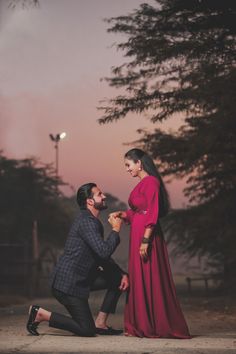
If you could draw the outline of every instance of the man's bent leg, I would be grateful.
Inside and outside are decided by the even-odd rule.
[[[121,281],[122,275],[119,271],[118,272],[116,267],[113,268],[112,266],[108,269],[104,269],[103,274],[103,276],[106,282],[106,285],[107,291],[104,298],[103,302],[101,306],[100,311],[104,313],[115,313],[118,301],[120,297],[122,292],[119,288]]]
[[[121,294],[121,290],[119,288],[122,276],[121,272],[117,271],[117,267],[112,267],[112,263],[108,270],[106,269],[97,272],[91,288],[91,290],[98,290],[107,289],[106,295],[105,295],[102,306],[101,305],[100,311],[96,319],[96,327],[105,328],[107,327],[106,323],[109,313],[115,313],[116,308],[119,298]]]
[[[109,314],[115,312],[118,301],[121,294],[121,290],[119,288],[121,281],[121,276],[120,274],[116,277],[114,273],[110,280],[109,278],[105,279],[107,284],[108,289],[104,298],[104,300],[95,322],[96,324],[97,330],[96,328],[96,333],[102,335],[119,335],[124,331],[120,329],[112,329],[114,328],[108,326],[107,323],[107,319]]]
[[[95,335],[96,331],[94,322],[89,306],[87,299],[82,299],[65,294],[55,289],[52,290],[54,296],[59,302],[65,306],[67,310],[70,314],[72,318],[58,313],[53,312],[50,318],[49,325],[51,327],[69,331],[76,334],[76,335],[89,337]]]

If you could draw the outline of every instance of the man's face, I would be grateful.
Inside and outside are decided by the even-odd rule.
[[[107,206],[105,201],[106,199],[106,197],[98,187],[93,187],[92,190],[93,195],[91,199],[94,201],[94,208],[98,210],[102,210],[107,209]]]

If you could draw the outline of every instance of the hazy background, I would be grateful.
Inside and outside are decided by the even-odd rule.
[[[136,129],[153,127],[146,117],[134,115],[111,125],[100,126],[96,120],[102,115],[97,109],[100,100],[118,93],[110,88],[106,82],[99,79],[110,75],[111,66],[122,64],[125,59],[111,45],[120,38],[106,32],[108,25],[102,19],[129,13],[144,1],[134,0],[68,0],[40,0],[40,7],[30,7],[23,9],[18,5],[13,9],[8,8],[9,1],[0,1],[0,76],[1,80],[0,103],[0,147],[8,157],[22,158],[36,155],[43,162],[55,162],[55,154],[53,145],[49,138],[49,132],[54,134],[65,131],[68,137],[59,143],[59,173],[64,180],[76,188],[81,184],[90,181],[96,181],[102,189],[126,201],[130,191],[137,182],[126,173],[123,163],[123,155],[129,148],[122,143],[134,141],[138,136]],[[173,208],[185,205],[182,190],[184,181],[176,181],[168,185]],[[179,120],[164,122],[165,129],[176,129]],[[72,193],[67,188],[66,193]]]

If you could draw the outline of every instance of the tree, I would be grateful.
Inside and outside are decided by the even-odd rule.
[[[39,1],[37,0],[8,0],[9,7],[14,9],[15,8],[18,6],[23,7],[21,8],[25,8],[33,6],[39,6]]]
[[[117,44],[117,48],[124,51],[125,57],[129,59],[125,64],[112,68],[112,77],[106,79],[111,86],[125,89],[125,93],[110,100],[100,108],[105,112],[100,120],[101,124],[111,122],[123,118],[130,112],[148,114],[154,124],[181,115],[185,121],[178,131],[166,132],[156,127],[153,132],[139,131],[143,136],[135,143],[149,151],[156,160],[164,174],[168,176],[188,177],[185,193],[194,205],[171,216],[175,223],[169,222],[178,231],[177,246],[183,251],[195,255],[208,255],[223,266],[228,275],[230,270],[236,269],[236,256],[231,252],[236,243],[234,236],[235,220],[233,213],[235,206],[235,177],[236,167],[235,160],[236,146],[235,121],[236,65],[236,2],[231,0],[156,0],[156,6],[143,4],[130,15],[109,19],[109,31],[126,35],[127,41]]]
[[[65,198],[62,194],[58,194],[58,183],[63,184],[63,182],[54,177],[54,171],[50,165],[42,165],[34,158],[21,160],[9,159],[0,153],[0,216],[1,242],[13,243],[16,242],[24,242],[30,239],[32,232],[33,221],[37,220],[38,222],[40,241],[57,245],[63,245],[68,232],[72,216],[72,209],[66,203]]]

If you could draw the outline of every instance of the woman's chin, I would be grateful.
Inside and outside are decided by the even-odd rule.
[[[137,174],[133,172],[130,172],[130,176],[133,177],[137,177]]]

